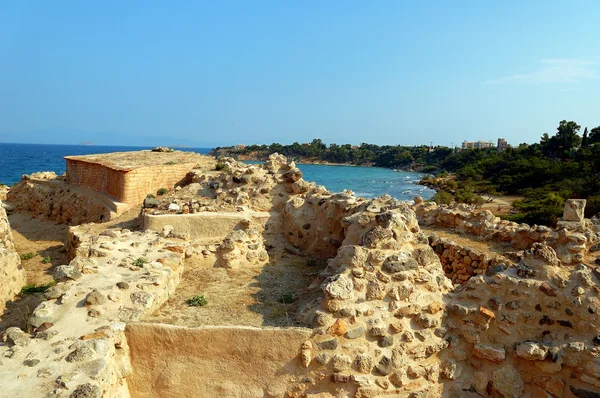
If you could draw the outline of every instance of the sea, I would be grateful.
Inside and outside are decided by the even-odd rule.
[[[429,200],[436,192],[433,190],[417,184],[424,174],[371,167],[332,165],[296,164],[303,173],[303,178],[308,181],[313,181],[333,192],[341,192],[349,189],[359,196],[371,198],[387,194],[400,200],[411,200],[417,195]],[[127,146],[22,144],[0,143],[0,183],[10,186],[18,182],[23,175],[41,171],[54,171],[58,176],[66,172],[64,156],[82,155],[115,152],[135,151],[151,149],[151,147],[141,146],[137,147]],[[177,148],[179,150],[207,154],[211,148]]]

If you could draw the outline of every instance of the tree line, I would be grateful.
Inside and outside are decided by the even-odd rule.
[[[263,159],[276,152],[295,160],[314,160],[420,171],[443,178],[430,178],[428,183],[439,190],[433,200],[443,203],[454,201],[480,204],[480,195],[517,195],[525,198],[513,204],[518,213],[506,216],[514,221],[535,224],[553,225],[561,215],[564,201],[569,198],[587,198],[586,216],[591,216],[600,212],[600,126],[590,129],[585,128],[581,136],[581,127],[576,122],[563,120],[559,123],[555,135],[543,134],[539,142],[532,144],[521,144],[501,152],[495,148],[462,150],[441,146],[381,146],[363,143],[359,146],[330,144],[326,146],[321,139],[314,139],[310,143],[285,145],[274,143],[270,145],[251,145],[244,147],[215,148],[212,154],[234,156],[242,155],[258,159]]]

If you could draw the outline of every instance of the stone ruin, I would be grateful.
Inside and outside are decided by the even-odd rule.
[[[581,263],[598,241],[598,231],[584,219],[571,229],[518,225],[497,219],[489,213],[417,202],[412,206],[387,196],[374,199],[359,198],[348,191],[336,195],[303,179],[300,171],[282,156],[272,155],[264,165],[247,165],[220,158],[220,173],[192,173],[177,192],[142,209],[145,231],[109,228],[99,234],[89,232],[84,226],[70,228],[69,245],[72,261],[53,270],[58,284],[44,293],[46,300],[34,310],[29,321],[33,330],[7,329],[0,350],[0,376],[6,396],[75,397],[167,397],[171,396],[230,397],[579,397],[600,397],[600,271]],[[322,266],[315,265],[312,283],[302,290],[307,298],[294,316],[303,327],[208,326],[195,328],[158,324],[148,321],[178,288],[189,257],[201,256],[230,271],[245,269],[260,271],[284,251],[309,260],[322,259]],[[508,258],[494,258],[443,239],[425,235],[418,223],[451,226],[459,231],[504,242],[519,251]]]

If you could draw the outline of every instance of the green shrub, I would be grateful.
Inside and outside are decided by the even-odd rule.
[[[157,190],[157,195],[161,196],[166,194],[170,191],[166,188],[161,188]]]
[[[21,254],[20,257],[22,261],[29,260],[39,255],[38,254],[38,253],[29,252],[27,253]]]
[[[187,300],[187,304],[190,306],[204,306],[208,304],[207,300],[204,295],[196,295]]]
[[[45,256],[47,257],[43,257],[42,262],[44,264],[52,263],[51,262],[52,260],[50,256]]]
[[[221,163],[217,163],[215,167],[215,168],[216,171],[220,171],[224,169],[225,168],[225,164]]]
[[[21,294],[28,294],[43,293],[51,287],[56,285],[56,281],[51,281],[47,283],[39,285],[31,284],[24,286],[21,290]]]
[[[294,295],[292,294],[286,293],[288,294],[282,294],[279,299],[278,302],[282,303],[283,304],[292,304],[295,300]]]
[[[154,199],[155,197],[156,196],[152,194],[148,194],[146,197],[146,198],[150,198]]]
[[[454,199],[453,195],[446,191],[441,190],[436,193],[432,198],[433,201],[438,204],[447,204],[447,205],[451,204],[454,200]]]
[[[133,263],[133,265],[139,267],[143,267],[144,264],[148,262],[146,259],[139,257],[141,258],[136,259]]]
[[[164,164],[166,165],[173,165],[178,164],[174,161],[169,161]]]

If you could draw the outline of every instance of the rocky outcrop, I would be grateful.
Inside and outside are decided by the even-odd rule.
[[[25,284],[25,274],[22,268],[20,258],[15,248],[9,222],[5,211],[0,202],[0,314],[4,311],[6,302],[12,300],[20,291]]]

